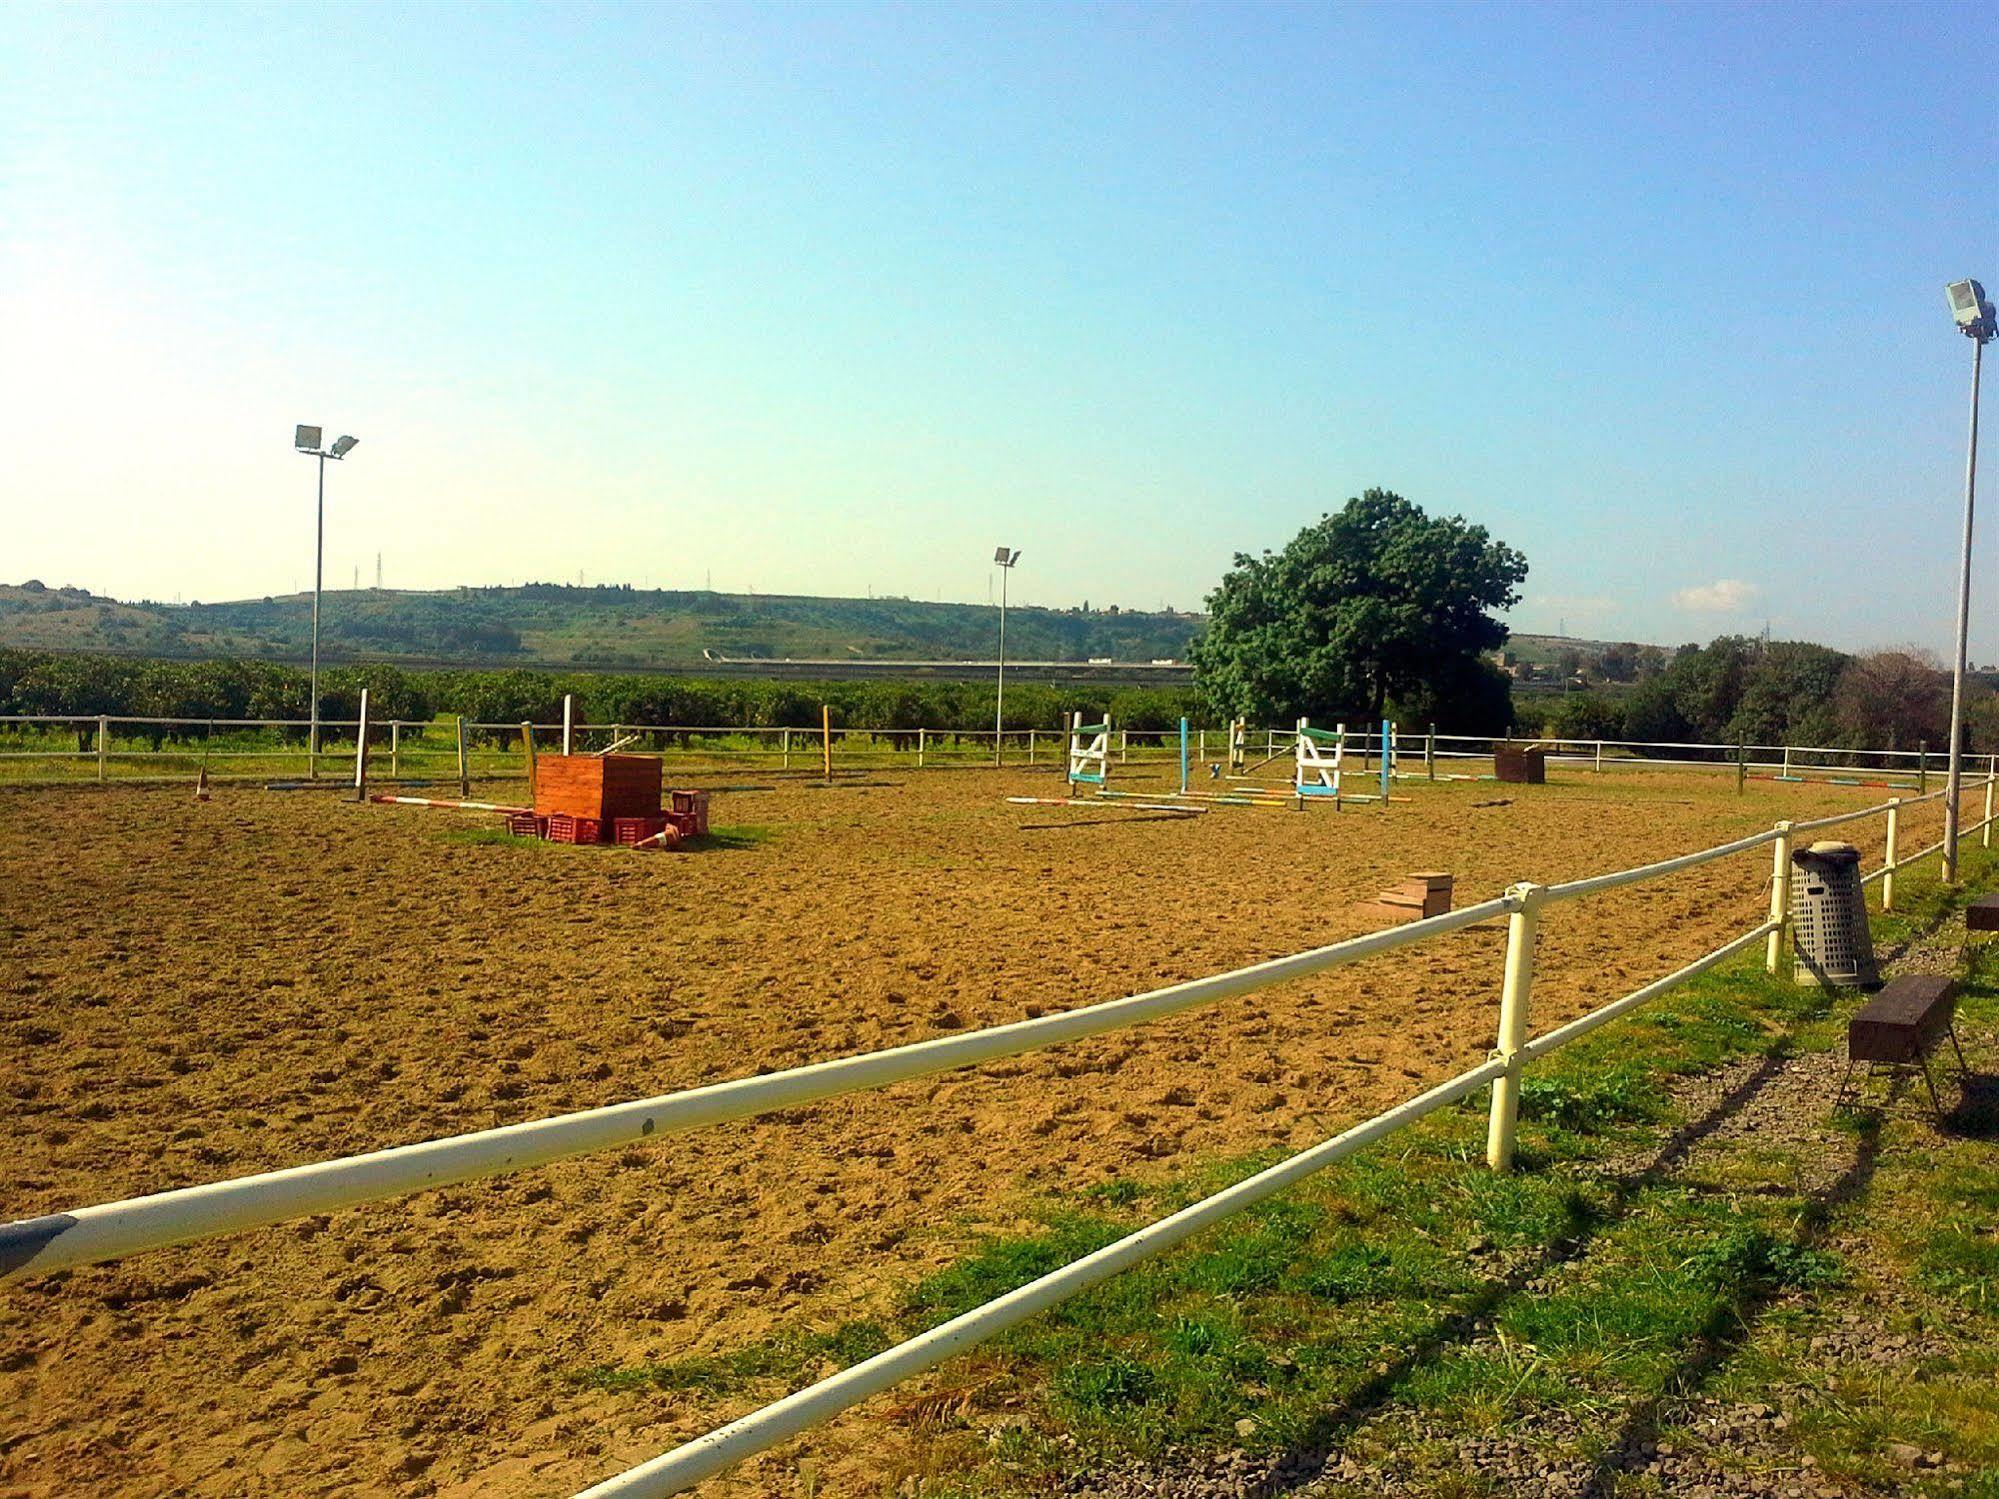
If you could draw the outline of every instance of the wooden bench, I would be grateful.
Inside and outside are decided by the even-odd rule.
[[[1930,1055],[1940,1041],[1948,1036],[1962,1077],[1969,1074],[1954,1031],[1954,1013],[1957,994],[1957,980],[1943,975],[1905,975],[1891,981],[1850,1018],[1848,1032],[1848,1063],[1835,1107],[1844,1106],[1855,1067],[1865,1061],[1871,1070],[1913,1068],[1921,1070],[1937,1117],[1943,1116],[1929,1065]]]

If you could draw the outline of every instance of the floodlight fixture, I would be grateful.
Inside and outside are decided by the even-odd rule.
[[[329,456],[339,460],[358,443],[358,439],[350,435],[344,435],[335,440],[329,451]]]
[[[1021,554],[1019,550],[1001,546],[995,550],[994,561],[999,567],[1008,568],[1014,565]]]
[[[301,424],[295,428],[295,448],[301,452],[316,453],[321,447],[322,431],[320,427]]]
[[[1987,300],[1981,283],[1973,278],[1947,284],[1946,295],[1954,320],[1960,331],[1982,344],[1992,338],[1999,327],[1992,304]]]

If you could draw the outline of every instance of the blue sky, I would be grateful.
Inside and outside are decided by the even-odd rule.
[[[1970,345],[1950,331],[1941,284],[1969,273],[1999,287],[1999,105],[1981,77],[1991,18],[1973,5],[1670,7],[1568,6],[7,7],[0,18],[0,478],[9,522],[0,574],[156,597],[236,598],[310,584],[311,472],[287,447],[298,420],[363,438],[329,485],[329,581],[383,564],[392,587],[548,578],[984,601],[996,542],[1022,547],[1014,599],[1195,607],[1238,550],[1262,550],[1370,484],[1485,523],[1533,565],[1516,627],[1676,641],[1761,626],[1850,646],[1949,643]],[[1980,544],[1973,655],[1999,658],[1999,510]]]

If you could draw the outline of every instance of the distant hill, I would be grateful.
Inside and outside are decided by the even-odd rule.
[[[393,660],[411,664],[500,665],[649,670],[701,667],[716,657],[848,661],[991,660],[996,650],[997,608],[899,599],[844,599],[532,584],[521,587],[420,592],[370,589],[327,592],[322,603],[322,657],[329,660]],[[33,582],[0,586],[0,646],[188,658],[218,656],[303,661],[310,651],[311,596],[292,595],[210,604],[132,603]],[[1011,606],[1006,614],[1008,660],[1147,662],[1184,657],[1206,618],[1197,614]]]

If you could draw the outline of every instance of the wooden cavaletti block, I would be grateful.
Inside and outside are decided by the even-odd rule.
[[[598,756],[546,755],[538,757],[534,812],[544,817],[556,814],[592,818],[608,824],[611,819],[657,816],[661,809],[661,761],[651,756],[611,754]]]

